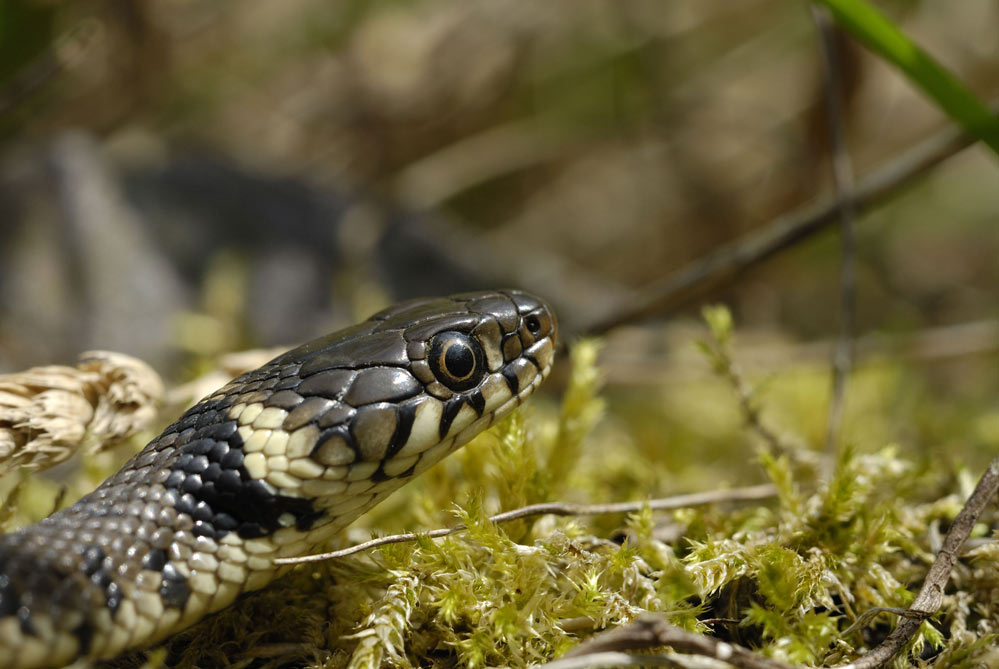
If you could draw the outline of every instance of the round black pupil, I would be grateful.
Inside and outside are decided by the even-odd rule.
[[[457,343],[448,347],[444,355],[444,367],[451,375],[457,379],[463,379],[469,376],[473,371],[475,364],[475,358],[470,346],[463,344]]]
[[[536,316],[529,316],[525,321],[526,327],[533,333],[537,333],[540,329],[540,323]]]

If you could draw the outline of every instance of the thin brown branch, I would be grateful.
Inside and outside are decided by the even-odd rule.
[[[676,651],[717,659],[741,669],[792,669],[792,665],[764,657],[741,646],[706,636],[692,633],[670,624],[664,617],[653,615],[644,615],[625,626],[607,631],[577,646],[560,659],[542,666],[546,669],[567,669],[571,667],[590,666],[597,664],[596,658],[605,653],[617,653],[668,646]],[[591,659],[590,664],[578,664],[582,659]]]
[[[831,199],[777,218],[759,230],[721,247],[638,291],[617,310],[589,324],[580,332],[591,335],[601,334],[615,327],[655,315],[662,315],[686,305],[715,287],[728,282],[749,268],[806,239],[838,220],[840,205],[838,199]],[[858,211],[877,203],[887,196],[896,192],[935,166],[973,144],[975,140],[957,128],[949,126],[899,156],[885,166],[858,182],[854,202]]]
[[[847,638],[866,627],[876,618],[883,613],[889,613],[894,615],[903,617],[911,615],[908,609],[893,607],[874,606],[866,610],[845,630],[841,634],[841,638]],[[922,621],[922,616],[911,616],[919,618]]]
[[[819,32],[821,49],[823,57],[825,90],[830,138],[832,170],[840,221],[841,259],[840,286],[840,334],[833,360],[832,393],[827,424],[826,453],[832,453],[836,445],[842,418],[846,384],[853,361],[854,320],[856,304],[856,260],[855,223],[856,215],[853,171],[845,140],[844,123],[841,102],[844,96],[843,76],[840,65],[840,54],[836,47],[836,27],[827,9],[812,4],[812,15]]]
[[[654,666],[681,667],[685,666],[668,656],[654,655],[641,655],[609,651],[581,656],[560,659],[540,666],[546,669],[584,669],[590,667],[632,667]]]
[[[554,502],[531,505],[491,516],[489,520],[495,523],[509,522],[531,516],[546,515],[575,516],[582,515],[599,515],[637,512],[647,507],[653,510],[671,510],[717,503],[755,501],[773,498],[776,494],[776,488],[769,484],[748,487],[688,494],[639,502],[625,502],[605,504],[587,505]],[[410,533],[380,537],[345,549],[314,555],[276,559],[274,564],[296,564],[344,557],[380,546],[395,543],[414,541],[421,537],[440,538],[465,530],[467,526],[463,524],[450,528],[443,528],[421,533]]]
[[[918,631],[924,620],[937,612],[942,604],[944,590],[961,549],[986,505],[993,501],[999,489],[999,458],[995,458],[990,464],[980,479],[975,489],[952,524],[944,540],[943,545],[928,573],[920,590],[908,610],[896,627],[882,643],[864,656],[846,665],[841,665],[838,669],[872,669],[885,666],[899,653]]]

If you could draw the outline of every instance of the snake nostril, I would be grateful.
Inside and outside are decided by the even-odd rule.
[[[537,316],[533,315],[530,315],[525,318],[524,323],[526,327],[532,334],[537,335],[540,333],[541,327],[541,323]]]

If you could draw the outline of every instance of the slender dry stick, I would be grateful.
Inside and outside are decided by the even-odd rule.
[[[564,658],[539,666],[548,669],[584,669],[588,667],[634,667],[653,666],[682,667],[685,666],[668,656],[631,654],[622,652],[607,651],[578,657]]]
[[[840,220],[841,259],[840,290],[840,334],[833,360],[832,393],[827,424],[826,453],[832,453],[835,448],[842,419],[846,382],[853,363],[853,337],[856,296],[856,284],[854,178],[849,154],[846,146],[841,102],[844,96],[843,78],[834,33],[836,28],[827,9],[812,4],[812,15],[819,33],[824,67],[825,97],[827,109],[830,138],[832,171]]]
[[[905,615],[898,623],[896,627],[881,644],[862,657],[848,664],[841,665],[835,669],[872,669],[885,666],[891,662],[918,631],[924,620],[937,612],[942,604],[945,588],[962,546],[970,534],[981,513],[999,491],[999,458],[995,458],[989,465],[962,509],[952,524],[944,540],[943,545],[928,573],[920,590]]]
[[[692,633],[670,624],[665,618],[655,615],[645,615],[624,626],[600,634],[576,647],[557,660],[541,666],[545,669],[572,669],[604,663],[598,659],[605,654],[668,646],[676,651],[718,659],[741,669],[794,669],[791,665],[759,655],[744,647],[707,636]]]
[[[639,502],[625,502],[605,504],[585,505],[558,502],[534,504],[491,516],[489,520],[495,523],[508,522],[528,517],[547,514],[564,516],[587,515],[599,515],[637,512],[647,507],[653,510],[670,510],[726,502],[755,501],[776,497],[776,488],[769,484],[748,487],[688,494]],[[414,541],[421,537],[440,538],[465,530],[467,526],[463,524],[450,528],[443,528],[421,533],[410,533],[381,537],[341,550],[314,555],[275,559],[274,564],[295,564],[343,557],[387,544]]]
[[[660,315],[686,305],[712,288],[732,280],[735,276],[818,232],[837,220],[840,209],[839,201],[833,199],[779,217],[760,230],[719,248],[640,290],[619,309],[600,318],[581,330],[586,334],[600,334],[620,325],[637,321],[655,314]],[[908,150],[886,165],[858,182],[853,205],[860,211],[896,192],[938,164],[977,141],[955,127],[948,127]]]

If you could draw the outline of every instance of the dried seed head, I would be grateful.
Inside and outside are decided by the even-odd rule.
[[[22,466],[43,469],[65,460],[82,446],[92,452],[98,452],[150,425],[157,415],[157,406],[163,395],[163,384],[156,372],[140,360],[123,354],[103,351],[93,351],[82,354],[76,367],[51,365],[0,376],[0,474]]]

